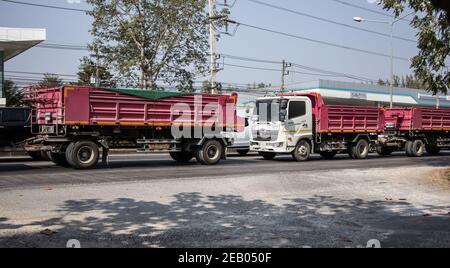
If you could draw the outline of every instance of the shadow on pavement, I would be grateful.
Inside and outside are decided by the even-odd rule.
[[[406,201],[366,201],[359,199],[346,200],[328,196],[316,196],[309,198],[284,200],[285,204],[278,206],[262,200],[245,200],[240,196],[228,195],[206,196],[199,193],[181,193],[172,197],[171,202],[166,203],[150,202],[124,198],[109,201],[93,199],[87,200],[69,200],[62,204],[56,212],[61,216],[42,221],[31,222],[25,225],[8,224],[9,219],[0,218],[0,247],[64,247],[68,239],[78,239],[83,247],[249,247],[300,247],[306,245],[316,247],[348,247],[365,246],[369,239],[379,239],[383,247],[444,247],[450,245],[450,215],[424,217],[416,208]],[[33,226],[39,229],[49,228],[58,232],[49,236],[37,233],[5,236],[5,231],[15,230],[25,226]],[[434,206],[426,209],[442,209]]]

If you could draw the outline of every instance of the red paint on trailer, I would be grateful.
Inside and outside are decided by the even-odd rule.
[[[406,107],[404,108],[398,108],[386,109],[385,117],[386,125],[386,130],[395,131],[415,131],[420,130],[431,131],[435,130],[440,131],[450,131],[450,108],[440,108],[418,107]]]
[[[143,126],[170,126],[174,124],[203,125],[227,126],[237,129],[236,104],[237,94],[227,95],[193,94],[157,99],[149,99],[94,87],[78,86],[65,86],[56,88],[28,89],[28,98],[35,103],[34,107],[36,114],[33,124],[100,125],[110,125],[138,127]],[[182,105],[177,114],[173,109],[176,104]],[[217,124],[216,116],[220,118],[222,124]],[[215,113],[218,108],[222,108],[222,113]],[[186,118],[182,119],[183,114]]]

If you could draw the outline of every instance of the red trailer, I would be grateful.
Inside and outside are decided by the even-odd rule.
[[[251,142],[251,149],[258,151],[265,159],[272,159],[278,154],[292,153],[294,159],[300,161],[307,160],[312,152],[320,153],[324,158],[332,158],[338,153],[348,153],[352,158],[361,159],[366,158],[369,152],[376,149],[378,135],[384,131],[384,109],[376,107],[326,105],[320,94],[314,93],[302,93],[294,92],[271,97],[257,99],[257,120],[253,124],[253,138]],[[264,135],[268,132],[272,135]]]
[[[397,108],[387,109],[385,113],[386,128],[384,134],[380,136],[380,144],[377,150],[380,155],[388,155],[395,151],[405,149],[407,156],[418,157],[423,155],[425,151],[431,154],[438,154],[441,149],[450,148],[450,108],[414,107],[407,107],[405,108]]]
[[[110,147],[130,146],[144,152],[169,152],[173,159],[179,162],[186,162],[195,157],[200,163],[209,165],[217,163],[226,156],[226,147],[233,141],[223,133],[236,131],[240,124],[236,115],[237,94],[227,95],[217,95],[122,89],[97,88],[86,86],[63,86],[54,88],[31,88],[27,90],[29,99],[34,105],[32,115],[32,127],[35,137],[27,141],[26,150],[31,151],[48,151],[53,161],[59,164],[81,169],[94,167],[99,159],[99,148],[103,151],[103,158],[105,162]]]

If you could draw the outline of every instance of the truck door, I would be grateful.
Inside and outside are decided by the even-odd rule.
[[[306,137],[312,137],[312,124],[311,103],[309,99],[304,99],[294,100],[289,101],[288,108],[287,118],[286,123],[286,131],[288,138],[288,147],[295,147],[300,139]]]

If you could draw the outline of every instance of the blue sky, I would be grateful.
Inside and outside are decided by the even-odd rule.
[[[240,26],[234,36],[221,35],[217,52],[251,58],[274,60],[279,61],[283,59],[303,65],[376,79],[389,77],[389,58],[360,53],[260,31]],[[239,22],[333,43],[386,54],[390,54],[389,38],[307,18],[256,4],[247,0],[238,0],[231,12],[231,18]],[[18,5],[0,1],[0,27],[18,27],[47,28],[47,43],[78,45],[87,44],[91,39],[89,31],[91,24],[91,18],[83,13]],[[389,30],[387,24],[365,23],[357,24],[351,20],[356,16],[378,20],[389,20],[389,17],[344,5],[332,0],[259,0],[312,15],[388,34]],[[76,74],[80,58],[88,53],[80,51],[54,50],[36,47],[7,62],[5,67],[6,71],[45,72],[68,74]],[[253,70],[227,66],[218,75],[220,81],[243,84],[258,82],[272,83],[274,85],[280,84],[280,72]],[[410,58],[417,53],[416,44],[401,40],[395,40],[395,56]],[[88,9],[88,5],[82,1],[72,0],[41,0],[37,1],[23,0],[33,3]],[[415,31],[407,23],[402,21],[395,25],[395,35],[415,40]],[[246,66],[280,69],[279,65],[225,59],[225,63]],[[395,60],[395,72],[400,75],[411,74],[409,61]],[[288,83],[293,83],[317,79],[317,76],[295,74],[286,78]],[[379,7],[364,0],[343,0],[345,1],[377,11],[382,11]],[[337,80],[350,81],[345,78],[333,78]],[[294,71],[304,71],[296,67]]]

